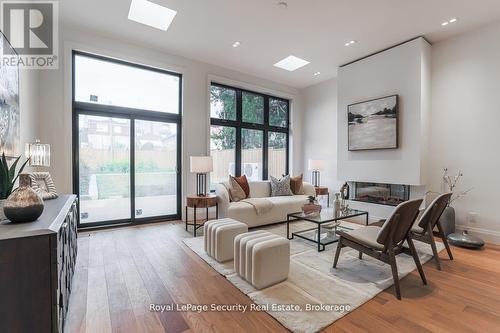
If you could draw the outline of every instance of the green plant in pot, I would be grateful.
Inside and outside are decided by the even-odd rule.
[[[10,167],[9,166],[5,153],[2,153],[2,156],[0,160],[0,222],[6,219],[3,208],[6,200],[12,193],[17,180],[20,174],[24,169],[29,160],[28,158],[21,166],[17,172],[16,171],[18,164],[20,160],[21,156],[20,156],[14,161]]]
[[[320,206],[317,202],[317,198],[314,196],[308,196],[307,201],[307,203],[303,205],[302,209],[304,214],[308,215],[315,214],[319,214],[321,211],[321,204]]]
[[[308,196],[307,201],[308,199],[309,204],[315,204],[316,202],[316,197],[314,196]]]

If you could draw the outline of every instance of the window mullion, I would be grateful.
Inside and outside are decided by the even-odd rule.
[[[264,121],[263,144],[263,180],[267,180],[269,177],[268,172],[269,174],[269,165],[268,161],[269,155],[268,146],[269,148],[269,141],[268,143],[269,137],[268,133],[269,125],[269,97],[265,96],[264,101]]]
[[[242,158],[242,133],[241,129],[242,119],[242,94],[241,90],[236,90],[236,133],[235,166],[235,176],[241,176]]]

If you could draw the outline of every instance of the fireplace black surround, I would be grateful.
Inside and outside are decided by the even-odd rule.
[[[409,200],[410,194],[410,186],[408,185],[375,183],[363,182],[350,182],[351,192],[350,200],[385,205],[396,206],[405,201]]]

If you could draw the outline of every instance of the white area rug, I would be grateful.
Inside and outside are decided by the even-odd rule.
[[[207,255],[204,250],[203,236],[195,238],[185,239],[183,242],[218,272],[224,276],[258,305],[289,304],[297,304],[301,306],[301,311],[266,311],[284,326],[294,332],[316,332],[329,325],[346,315],[349,311],[307,311],[307,304],[320,305],[349,305],[350,312],[369,300],[385,289],[393,285],[392,275],[390,266],[365,255],[362,260],[358,259],[358,252],[349,248],[343,248],[336,270],[332,268],[333,260],[337,242],[327,246],[325,251],[318,253],[315,244],[296,238],[291,243],[290,273],[287,280],[265,289],[257,290],[250,284],[236,274],[233,268],[233,261],[219,263]],[[396,257],[400,279],[416,269],[413,258],[405,254],[401,254]],[[414,241],[422,264],[431,259],[432,253],[430,245]],[[286,237],[286,224],[281,224],[263,229]],[[311,223],[299,221],[291,224],[291,231],[303,230],[312,227]],[[344,221],[344,226],[354,229],[362,226]],[[441,243],[437,243],[438,251],[443,250],[445,246]],[[404,298],[404,288],[402,292]]]

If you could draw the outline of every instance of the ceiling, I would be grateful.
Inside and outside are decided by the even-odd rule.
[[[131,0],[65,0],[60,2],[61,20],[65,24],[100,32],[169,53],[239,71],[298,88],[302,88],[336,76],[339,65],[423,34],[433,43],[500,19],[500,1],[494,0],[287,0],[288,6],[285,10],[276,4],[280,0],[151,0],[178,12],[171,26],[166,32],[133,22],[127,19]],[[293,72],[275,68],[273,64],[289,55],[293,55],[309,60],[310,64]],[[457,16],[459,21],[442,28],[441,22]],[[350,48],[343,45],[350,40],[357,40]],[[237,40],[242,44],[235,49],[231,46]],[[314,76],[319,71],[320,75]]]

